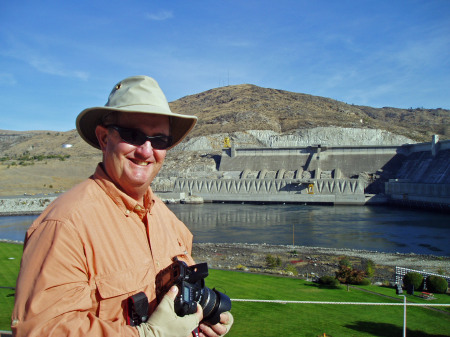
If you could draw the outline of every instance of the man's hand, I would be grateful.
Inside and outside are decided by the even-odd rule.
[[[195,314],[187,315],[183,317],[179,317],[174,310],[174,301],[178,292],[178,288],[174,286],[170,288],[170,289],[146,323],[142,323],[136,327],[138,329],[140,337],[181,337],[190,336],[192,331],[198,326],[203,316],[201,308]]]
[[[215,325],[211,326],[208,325],[203,323],[200,324],[200,337],[215,337],[224,336],[230,330],[234,320],[233,317],[230,312],[225,312],[220,314],[220,322]]]

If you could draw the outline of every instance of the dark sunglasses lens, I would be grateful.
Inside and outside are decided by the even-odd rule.
[[[139,130],[133,129],[119,128],[121,127],[113,126],[118,132],[123,141],[133,145],[140,146],[144,144],[148,140],[150,141],[153,148],[162,150],[168,148],[172,143],[172,138],[169,136],[159,136],[149,137]]]
[[[165,136],[157,136],[151,139],[151,144],[153,148],[163,150],[163,149],[167,149],[171,144],[171,137]]]
[[[137,130],[129,129],[118,129],[119,133],[122,139],[126,142],[135,145],[139,145],[139,146],[145,143],[147,139],[146,138],[145,134]]]

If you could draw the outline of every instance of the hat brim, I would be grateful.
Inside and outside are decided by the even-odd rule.
[[[123,107],[117,108],[105,106],[101,107],[94,107],[83,110],[78,116],[76,122],[76,128],[81,137],[90,145],[100,150],[100,147],[95,132],[97,125],[101,124],[103,117],[112,111],[131,113],[149,114],[156,115],[162,115],[170,117],[171,121],[171,134],[173,141],[172,145],[168,149],[168,150],[174,147],[182,141],[193,128],[197,121],[197,116],[185,115],[174,113],[153,105],[130,105]]]

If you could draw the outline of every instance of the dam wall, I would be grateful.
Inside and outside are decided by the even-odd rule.
[[[450,140],[442,141],[434,137],[432,142],[397,146],[323,146],[319,145],[303,147],[271,148],[223,148],[220,164],[215,176],[208,178],[184,178],[178,177],[157,181],[152,184],[153,189],[164,201],[182,201],[194,196],[206,202],[304,203],[337,204],[361,205],[370,204],[396,204],[412,207],[421,207],[450,211]],[[0,214],[40,213],[56,196],[22,197],[0,199]]]
[[[396,203],[413,206],[421,206],[447,210],[450,205],[450,141],[443,141],[433,138],[433,142],[398,146],[320,146],[273,148],[223,148],[217,179],[178,178],[174,183],[173,192],[198,196],[209,202],[281,202],[347,204]]]
[[[357,179],[343,180],[327,179],[311,180],[289,179],[181,179],[177,179],[174,188],[174,192],[179,193],[184,193],[201,197],[206,202],[248,202],[271,203],[312,203],[335,204],[365,204],[364,183]]]
[[[245,148],[240,149],[228,148],[222,150],[222,153],[219,171],[239,171],[243,170],[258,171],[266,170],[269,171],[276,171],[282,169],[286,171],[294,171],[299,170],[312,172],[340,170],[345,176],[350,177],[360,174],[362,172],[374,172],[381,168],[392,169],[397,169],[406,155],[408,150],[397,146],[359,146],[333,147],[317,145],[301,148],[253,148],[249,149]]]
[[[385,190],[390,202],[406,206],[413,207],[433,208],[446,211],[450,211],[450,141],[448,140],[439,142],[436,138],[430,143],[422,143],[415,146],[406,146],[408,151],[408,155],[402,163],[394,178],[385,183]]]
[[[328,147],[319,146],[276,148],[229,148],[223,149],[219,168],[219,179],[177,178],[172,192],[201,197],[206,202],[244,202],[273,203],[307,203],[363,205],[369,202],[386,202],[385,198],[366,195],[365,190],[369,182],[360,178],[361,172],[374,172],[382,167],[394,166],[399,167],[401,163],[401,150],[396,146],[368,146]]]

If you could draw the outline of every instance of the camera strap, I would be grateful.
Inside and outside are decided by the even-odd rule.
[[[149,316],[148,314],[149,308],[148,298],[144,292],[139,293],[134,295],[128,298],[127,303],[127,324],[131,326],[136,326],[148,320]]]

